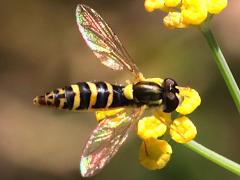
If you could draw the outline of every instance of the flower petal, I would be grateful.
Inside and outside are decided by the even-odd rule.
[[[172,153],[172,149],[170,145],[165,141],[152,138],[151,138],[143,141],[140,148],[140,152],[139,156],[140,164],[144,166],[146,168],[152,170],[160,169],[164,167],[170,159],[170,157]]]
[[[197,132],[196,128],[190,119],[189,119],[185,116],[183,116],[174,120],[170,127],[170,134],[173,140],[179,143],[186,143],[194,139],[197,134]]]
[[[151,12],[157,9],[167,12],[169,11],[169,7],[168,9],[164,4],[164,0],[145,0],[144,5],[146,10],[150,12]]]
[[[228,2],[227,0],[208,0],[208,12],[212,14],[217,14],[219,13],[227,6]]]
[[[163,21],[165,26],[169,28],[185,28],[187,25],[183,23],[183,17],[181,13],[179,12],[169,12],[167,16],[164,17]]]
[[[198,25],[202,23],[207,17],[208,12],[207,5],[207,0],[182,0],[181,13],[183,17],[183,23],[185,24]]]
[[[181,0],[165,0],[165,6],[170,7],[176,7],[180,4]]]
[[[170,126],[170,125],[172,122],[171,117],[171,113],[166,113],[162,111],[158,110],[156,110],[154,114],[154,116],[164,124],[168,126]]]
[[[139,119],[138,128],[138,136],[143,139],[153,138],[157,138],[161,136],[166,132],[167,128],[167,126],[154,116],[147,116],[149,117],[145,117],[140,120]]]
[[[180,103],[176,109],[177,112],[184,115],[192,113],[201,103],[201,99],[197,91],[193,89],[184,87],[178,87],[179,91],[179,95],[177,95],[180,101]]]

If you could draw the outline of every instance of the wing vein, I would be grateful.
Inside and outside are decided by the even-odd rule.
[[[119,149],[122,144],[127,138],[129,132],[136,123],[140,117],[144,109],[140,107],[141,108],[126,109],[123,111],[110,118],[108,117],[102,120],[94,130],[87,143],[82,154],[80,163],[80,167],[82,176],[87,177],[92,176],[95,174],[105,166],[116,153]]]
[[[120,70],[124,67],[134,74],[137,79],[140,73],[137,67],[133,62],[130,56],[118,38],[112,30],[97,12],[90,8],[84,5],[78,5],[76,12],[77,22],[80,30],[86,42],[90,48],[101,62],[108,67],[114,70]]]

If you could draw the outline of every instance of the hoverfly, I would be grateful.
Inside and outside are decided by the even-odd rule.
[[[38,96],[34,98],[34,104],[53,106],[62,109],[67,109],[76,111],[81,110],[111,111],[113,112],[99,119],[99,123],[92,133],[87,142],[81,155],[80,166],[81,173],[83,177],[93,176],[103,168],[117,152],[119,148],[126,139],[130,130],[136,125],[140,117],[146,108],[154,107],[165,112],[171,112],[175,110],[181,100],[176,96],[179,92],[177,84],[174,80],[167,78],[163,80],[158,78],[145,79],[137,67],[133,62],[128,53],[118,38],[98,13],[86,5],[78,4],[76,11],[77,24],[84,39],[89,47],[100,61],[106,66],[114,70],[121,70],[125,68],[131,72],[136,81],[125,86],[111,84],[103,81],[95,82],[81,82],[53,90],[42,96]]]

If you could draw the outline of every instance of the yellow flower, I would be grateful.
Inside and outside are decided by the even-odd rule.
[[[164,2],[165,6],[170,7],[175,7],[179,5],[181,1],[182,0],[166,0],[164,1],[165,3]]]
[[[181,13],[179,12],[169,12],[167,16],[164,17],[163,21],[165,26],[169,28],[182,28],[186,27],[186,24],[183,23],[183,17]]]
[[[170,134],[172,139],[177,142],[180,143],[186,143],[194,139],[197,134],[197,132],[196,128],[190,119],[185,116],[182,116],[172,121],[170,118],[171,114],[169,113],[165,113],[158,111],[155,114],[155,116],[151,116],[145,117],[140,120],[139,119],[138,128],[138,135],[141,139],[145,140],[151,138],[159,139],[162,136],[169,130],[169,134]]]
[[[159,169],[163,168],[169,160],[172,153],[171,147],[163,138],[168,137],[164,134],[170,135],[173,140],[179,143],[186,143],[194,139],[197,134],[196,128],[190,119],[185,116],[182,116],[172,121],[171,118],[171,113],[166,113],[159,110],[155,110],[154,116],[150,116],[140,119],[138,125],[138,136],[143,140],[142,144],[140,148],[140,163],[145,167],[152,170]],[[178,111],[182,114],[189,114],[199,105],[201,101],[200,97],[197,92],[193,89],[189,88],[177,87],[179,90],[179,97],[180,103]]]
[[[194,139],[197,133],[196,127],[194,125],[190,119],[189,119],[185,116],[178,118],[174,120],[170,127],[170,132],[171,138],[175,141],[179,143],[186,143]]]
[[[180,101],[180,103],[177,108],[176,111],[184,115],[192,113],[201,103],[201,99],[197,91],[193,89],[184,87],[178,87],[179,93],[177,95]]]
[[[153,138],[157,138],[162,136],[166,131],[167,130],[167,126],[162,122],[154,116],[148,116],[150,117],[145,117],[140,120],[139,119],[138,128],[138,136],[143,139]]]
[[[144,140],[141,145],[140,150],[139,159],[141,164],[146,168],[152,170],[160,169],[164,167],[170,159],[170,157],[172,153],[172,149],[170,145],[165,141],[152,138],[150,138],[145,140]]]
[[[187,25],[190,24],[194,25],[198,25],[202,23],[207,17],[208,12],[207,7],[207,1],[205,0],[183,0],[182,3],[181,9],[181,13],[183,18],[183,23]]]
[[[145,0],[144,5],[146,10],[150,12],[151,12],[157,9],[161,10],[166,12],[169,11],[169,7],[168,9],[164,4],[164,0]]]
[[[212,14],[217,14],[221,12],[227,5],[228,1],[226,0],[208,0],[208,12]]]
[[[183,28],[188,26],[189,25],[198,25],[205,21],[208,17],[208,13],[213,14],[217,14],[221,12],[227,5],[228,1],[226,0],[145,0],[145,8],[150,12],[154,10],[161,10],[165,12],[168,12],[167,16],[165,16],[163,21],[165,25],[169,28]]]
[[[140,149],[139,159],[141,164],[148,169],[152,170],[164,168],[170,159],[172,152],[172,148],[164,138],[170,136],[175,141],[179,143],[186,143],[194,139],[197,133],[196,127],[194,125],[191,120],[184,116],[178,118],[172,121],[171,117],[171,113],[167,113],[163,112],[159,109],[156,109],[153,115],[145,117],[139,120],[138,125],[137,133],[140,138],[143,139]],[[178,112],[181,114],[189,114],[199,106],[201,101],[199,94],[194,89],[182,87],[177,87],[179,91],[178,98],[180,103],[176,110]],[[123,112],[124,108],[119,108],[111,110],[103,111],[96,111],[96,118],[98,122],[106,118],[111,118],[111,122],[110,126],[114,128],[119,125],[126,116],[126,112]]]

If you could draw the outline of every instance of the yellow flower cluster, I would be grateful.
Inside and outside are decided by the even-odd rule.
[[[169,136],[175,141],[179,143],[186,143],[194,139],[197,133],[197,129],[196,128],[190,119],[185,116],[181,116],[173,120],[171,119],[171,113],[165,113],[159,110],[155,111],[154,115],[142,118],[138,124],[138,136],[143,140],[142,144],[140,148],[140,163],[145,167],[151,170],[160,169],[164,167],[170,159],[172,152],[171,146],[168,143],[164,138]],[[194,89],[188,88],[178,87],[179,91],[178,97],[180,101],[180,103],[176,111],[183,115],[189,114],[195,110],[199,106],[201,102],[200,96],[198,94]]]
[[[141,119],[138,123],[137,133],[139,137],[143,140],[142,144],[140,148],[140,163],[145,167],[151,170],[160,169],[164,167],[170,159],[172,153],[172,149],[167,140],[164,140],[164,138],[169,136],[175,141],[179,143],[186,143],[190,141],[195,138],[197,132],[196,128],[190,119],[184,116],[193,112],[201,103],[201,99],[199,95],[196,90],[190,88],[177,86],[179,92],[177,96],[179,100],[179,104],[176,110],[179,114],[184,115],[179,117],[172,120],[171,113],[166,113],[162,112],[161,108],[157,108],[152,116],[148,116]],[[96,118],[99,123],[102,119],[111,118],[111,128],[119,127],[119,125],[126,116],[125,108],[118,108],[109,110],[99,111],[96,112]]]
[[[167,16],[164,17],[163,21],[165,25],[166,26],[170,28],[183,28],[189,25],[198,25],[202,23],[207,18],[208,14],[208,13],[213,14],[217,14],[221,12],[227,5],[228,1],[226,0],[145,0],[145,4],[144,4],[147,11],[151,12],[155,10],[161,10],[168,13]]]

